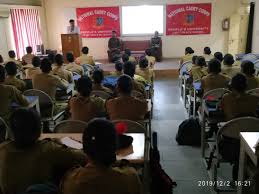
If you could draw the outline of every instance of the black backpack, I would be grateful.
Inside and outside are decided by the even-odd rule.
[[[199,146],[201,143],[201,127],[199,123],[198,119],[193,118],[189,118],[189,119],[183,121],[179,126],[178,132],[176,136],[176,141],[177,141],[179,145],[190,145]]]

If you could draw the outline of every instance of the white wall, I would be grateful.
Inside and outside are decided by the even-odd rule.
[[[259,53],[259,0],[255,0],[255,8],[254,23],[254,27],[253,31],[254,29],[253,36],[253,44],[252,49],[253,53]]]
[[[159,4],[188,3],[205,3],[212,2],[212,24],[211,35],[179,36],[162,36],[163,46],[163,56],[167,58],[183,56],[184,52],[184,48],[187,46],[192,46],[199,53],[201,53],[204,46],[210,46],[213,51],[220,51],[227,52],[228,36],[228,32],[222,31],[221,24],[222,20],[232,15],[237,10],[238,0],[167,0],[123,0],[125,1],[117,0],[87,0],[89,1],[81,0],[43,0],[46,13],[46,19],[48,34],[48,44],[50,49],[57,49],[60,53],[61,49],[60,33],[65,33],[64,28],[68,23],[68,18],[74,16],[75,18],[75,12],[70,8],[85,7],[111,6],[122,5],[132,5],[155,4]],[[101,59],[107,58],[107,46],[108,38],[101,38],[99,39],[83,39],[83,45],[87,45],[90,49],[90,53],[96,58]],[[134,40],[149,39],[151,38],[146,36],[144,37],[123,37],[122,40]]]

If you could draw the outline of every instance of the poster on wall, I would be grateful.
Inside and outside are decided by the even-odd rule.
[[[166,35],[193,35],[206,34],[210,34],[211,30],[211,3],[204,3],[200,4],[181,4],[167,5],[166,10]]]
[[[76,8],[77,20],[80,29],[80,33],[82,38],[104,38],[111,37],[113,29],[117,32],[117,36],[120,36],[120,22],[119,7],[91,7],[87,8]]]

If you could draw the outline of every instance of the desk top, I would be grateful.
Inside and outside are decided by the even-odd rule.
[[[144,133],[129,133],[125,135],[127,135],[133,137],[133,141],[132,146],[131,146],[127,148],[121,149],[117,151],[117,160],[126,159],[133,163],[142,163],[144,162],[145,142],[145,137]],[[72,133],[68,134],[62,133],[50,133],[48,134],[42,134],[40,138],[40,139],[51,138],[56,138],[61,139],[59,138],[69,137],[79,142],[83,141],[82,140],[82,134],[80,133]]]

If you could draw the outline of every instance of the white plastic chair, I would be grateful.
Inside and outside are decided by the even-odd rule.
[[[259,97],[259,88],[255,88],[255,89],[248,90],[247,93],[255,96]]]
[[[258,59],[256,55],[252,53],[247,53],[249,54],[244,55],[241,60],[242,61],[249,60],[247,61],[255,62],[257,59],[258,61]]]
[[[66,121],[59,122],[54,128],[54,133],[83,133],[83,132],[85,129],[87,125],[87,123],[79,120],[64,120]]]

